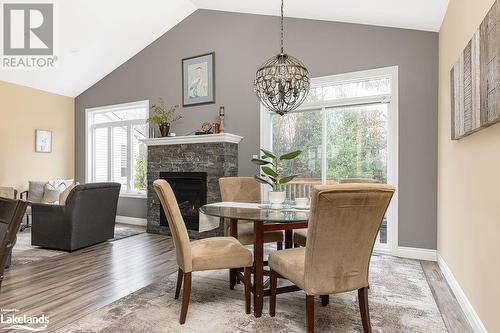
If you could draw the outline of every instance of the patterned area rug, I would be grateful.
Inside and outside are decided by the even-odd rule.
[[[64,251],[50,250],[35,246],[31,246],[31,229],[29,228],[17,234],[17,240],[13,250],[11,267],[18,265],[26,264],[42,260],[62,254],[68,253]],[[146,232],[145,227],[117,223],[115,226],[115,238],[109,241],[114,241]]]
[[[274,318],[268,316],[268,303],[264,302],[264,314],[260,319],[244,313],[243,285],[239,285],[233,290],[229,290],[228,275],[226,271],[193,272],[193,284],[187,322],[182,326],[178,323],[181,301],[173,299],[176,273],[159,282],[148,286],[92,313],[71,324],[60,329],[58,333],[151,332],[288,332],[305,332],[305,294],[300,292],[278,295],[277,312]],[[406,332],[429,333],[447,332],[419,262],[417,261],[386,256],[373,256],[370,272],[371,287],[369,294],[372,327],[374,332],[395,333]],[[362,332],[356,292],[332,295],[328,307],[321,307],[319,299],[316,304],[315,323],[316,332]]]

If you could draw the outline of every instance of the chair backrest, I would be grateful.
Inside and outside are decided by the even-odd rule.
[[[363,178],[346,178],[344,179],[339,179],[338,183],[343,184],[362,183],[372,183],[374,184],[379,183],[381,182],[375,179]]]
[[[27,207],[27,202],[19,200],[4,198],[0,198],[0,284],[3,277],[3,273],[6,261],[12,249],[16,242],[17,237],[17,233],[20,227],[21,222]]]
[[[250,177],[223,177],[219,179],[219,184],[221,193],[221,197],[223,201],[240,201],[244,202],[261,201],[261,188],[260,184],[254,178]]]
[[[4,187],[0,186],[0,197],[12,199],[15,199],[17,191],[12,187]]]
[[[161,179],[157,179],[152,183],[158,196],[166,216],[171,233],[174,241],[174,245],[176,249],[177,263],[184,273],[188,273],[192,271],[192,258],[190,241],[189,236],[174,193],[169,183],[165,180]]]
[[[117,208],[121,184],[117,183],[90,183],[77,185],[70,191],[66,200],[65,207],[65,211],[71,221],[72,229],[72,239],[74,244],[78,243],[77,240],[83,241],[85,239],[92,238],[92,234],[104,235],[108,238],[113,238],[116,218]]]
[[[340,184],[316,186],[313,191],[306,247],[305,264],[305,293],[312,295],[322,295],[354,290],[368,286],[368,272],[370,260],[376,238],[385,214],[395,190],[392,186],[379,184]]]

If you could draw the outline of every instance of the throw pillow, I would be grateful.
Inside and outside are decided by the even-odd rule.
[[[41,201],[44,203],[55,203],[59,200],[59,196],[61,192],[59,188],[54,186],[50,184],[46,184],[44,188],[43,200]]]
[[[59,198],[59,205],[65,205],[66,203],[66,201],[70,193],[79,183],[77,182],[67,187],[64,191],[60,193]]]

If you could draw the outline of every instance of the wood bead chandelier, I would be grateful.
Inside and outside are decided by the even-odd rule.
[[[303,63],[296,58],[284,53],[283,42],[284,31],[283,26],[283,0],[281,0],[281,52],[268,60],[257,70],[254,85],[254,89],[260,100],[268,110],[275,112],[282,115],[295,109],[301,105],[307,96],[310,86],[309,74],[307,69]]]

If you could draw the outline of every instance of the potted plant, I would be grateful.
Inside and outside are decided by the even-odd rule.
[[[170,124],[182,118],[182,115],[175,115],[176,110],[175,106],[166,107],[165,103],[163,98],[159,97],[157,104],[152,105],[151,109],[153,113],[146,121],[150,124],[154,124],[158,125],[162,137],[168,136],[170,128]]]
[[[297,175],[291,175],[287,176],[283,175],[283,162],[291,160],[299,156],[303,152],[299,150],[294,151],[278,156],[268,150],[262,149],[261,150],[263,154],[260,159],[252,159],[252,162],[260,166],[262,173],[253,177],[259,182],[271,186],[272,190],[269,194],[269,200],[273,208],[280,208],[285,200],[285,192],[281,190],[283,185],[294,179]]]

